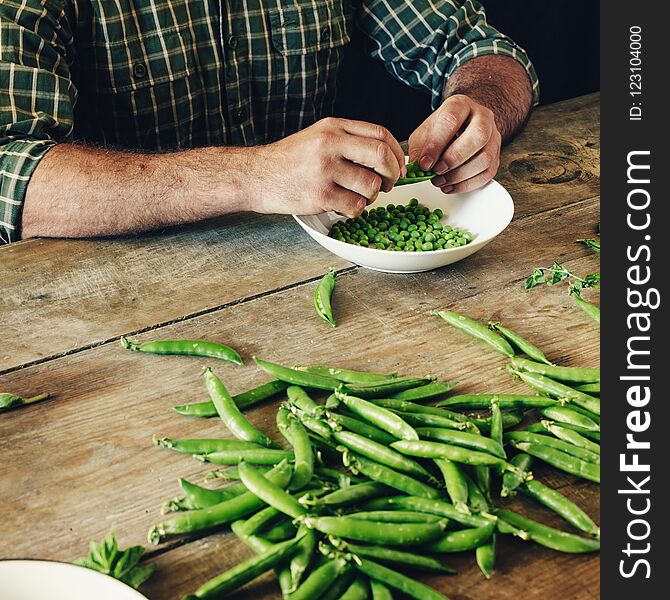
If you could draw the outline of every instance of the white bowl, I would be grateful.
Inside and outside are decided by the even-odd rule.
[[[148,600],[144,596],[126,584],[111,577],[90,569],[72,564],[39,560],[0,560],[0,598],[6,600]]]
[[[494,181],[473,192],[446,195],[428,181],[420,183],[395,187],[390,193],[380,193],[376,201],[367,208],[393,204],[407,204],[411,198],[417,198],[419,203],[433,210],[440,207],[444,212],[443,223],[469,231],[475,236],[471,242],[463,246],[425,252],[400,252],[357,246],[331,238],[328,234],[333,224],[346,218],[332,212],[318,215],[306,216],[293,216],[300,225],[313,239],[333,253],[349,261],[371,269],[391,273],[412,273],[425,271],[451,264],[469,256],[482,248],[502,232],[508,225],[513,217],[514,205],[511,197],[504,187]]]

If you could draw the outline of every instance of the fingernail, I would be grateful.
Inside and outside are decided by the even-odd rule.
[[[436,173],[441,174],[442,174],[448,171],[448,166],[445,161],[439,160],[435,165],[433,169]]]
[[[442,192],[446,194],[452,192],[455,186],[453,185],[449,185],[441,188]]]
[[[428,170],[432,167],[433,162],[432,158],[426,155],[421,157],[419,161],[419,166],[420,166],[422,170]]]
[[[432,184],[437,187],[440,188],[445,185],[446,185],[446,179],[441,175],[437,175],[439,176],[434,177],[431,181]]]

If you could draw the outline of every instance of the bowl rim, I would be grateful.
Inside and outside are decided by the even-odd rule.
[[[304,221],[304,217],[314,216],[318,217],[319,215],[292,215],[299,225],[309,233],[347,247],[359,248],[362,250],[388,254],[396,256],[406,254],[407,256],[422,255],[437,255],[457,251],[461,251],[466,248],[470,249],[477,248],[481,245],[487,244],[504,231],[514,218],[515,207],[513,199],[504,186],[494,179],[484,186],[470,193],[479,191],[494,184],[494,187],[498,187],[507,195],[511,208],[511,214],[509,218],[499,229],[486,239],[479,239],[475,236],[471,242],[462,246],[417,252],[408,252],[406,253],[397,251],[359,246],[340,241],[318,231]]]

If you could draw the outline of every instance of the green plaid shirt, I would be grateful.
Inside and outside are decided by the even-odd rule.
[[[434,108],[440,104],[445,81],[460,64],[482,54],[499,54],[514,57],[528,70],[537,98],[537,80],[530,61],[521,48],[487,24],[483,8],[472,0],[193,0],[0,0],[0,242],[19,239],[20,210],[30,177],[42,157],[56,143],[75,140],[156,151],[210,145],[251,145],[270,142],[295,132],[333,112],[338,66],[355,24],[368,39],[371,57],[381,60],[391,74],[408,85],[430,92]]]

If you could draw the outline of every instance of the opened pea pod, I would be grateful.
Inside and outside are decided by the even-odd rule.
[[[333,327],[337,326],[336,325],[333,314],[331,300],[335,285],[335,280],[336,274],[335,270],[331,268],[323,277],[318,284],[314,293],[314,302],[316,311],[318,315]]]
[[[417,161],[407,163],[406,168],[407,172],[405,177],[398,179],[394,186],[399,186],[422,182],[429,180],[436,176],[436,173],[431,170],[426,171],[422,171]]]

